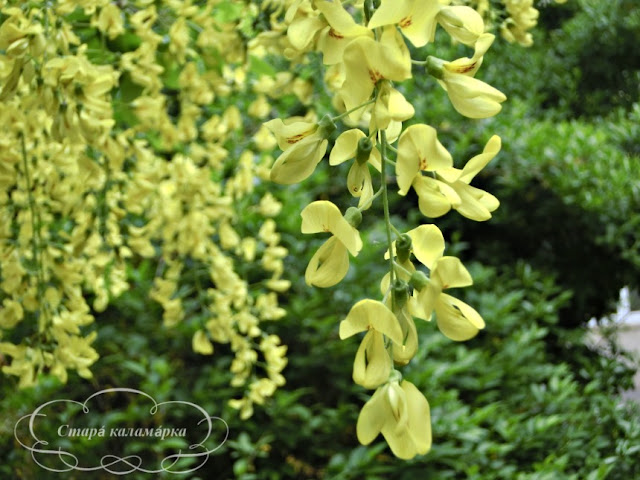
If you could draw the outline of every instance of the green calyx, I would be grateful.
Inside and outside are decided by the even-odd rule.
[[[405,233],[400,235],[396,241],[396,252],[398,259],[399,263],[404,263],[408,261],[411,249],[412,243],[411,237]]]
[[[359,140],[357,149],[356,160],[359,165],[364,165],[368,160],[370,155],[373,148],[373,144],[367,136]]]
[[[424,289],[429,283],[429,279],[424,273],[420,271],[415,271],[412,275],[409,282],[412,287],[416,290],[420,291]]]
[[[394,308],[402,308],[407,304],[409,294],[408,285],[405,281],[397,280],[393,283],[392,291],[394,302]]]
[[[350,225],[356,228],[361,224],[362,220],[362,213],[358,208],[354,207],[350,207],[345,211],[344,217]]]
[[[444,66],[443,68],[444,61],[436,57],[428,56],[426,62],[426,68],[429,74],[436,78],[441,80],[443,78]]]

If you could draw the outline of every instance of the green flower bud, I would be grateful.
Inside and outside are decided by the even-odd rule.
[[[412,287],[416,290],[420,291],[424,289],[429,283],[429,279],[424,273],[420,271],[415,271],[412,275],[409,282]]]
[[[404,263],[408,261],[411,249],[412,243],[411,237],[406,233],[401,235],[396,241],[396,254],[400,263]]]
[[[365,138],[359,139],[356,157],[357,164],[361,165],[365,164],[368,160],[370,155],[373,148],[373,144],[368,137],[363,137]]]
[[[344,217],[350,225],[356,228],[359,226],[362,221],[362,213],[358,208],[354,207],[349,207],[344,215]]]

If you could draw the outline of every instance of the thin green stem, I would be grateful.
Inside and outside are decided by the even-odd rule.
[[[401,271],[410,277],[414,274],[410,271],[397,262],[394,261],[394,264],[395,268]]]
[[[374,200],[381,195],[383,191],[382,187],[375,193],[362,207],[358,207],[358,210],[361,212],[365,210],[370,207]]]
[[[389,255],[390,275],[390,284],[393,285],[395,279],[394,264],[392,252],[392,245],[391,224],[389,210],[389,206],[387,186],[386,169],[387,158],[386,157],[387,140],[385,131],[381,129],[380,133],[381,173],[381,182],[383,205],[387,239]]]
[[[375,102],[376,101],[375,99],[371,99],[366,102],[347,111],[332,118],[333,121],[339,120],[362,108]]]

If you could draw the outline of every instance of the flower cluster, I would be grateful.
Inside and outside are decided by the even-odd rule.
[[[364,215],[374,215],[372,206],[377,200],[382,203],[387,241],[386,252],[380,252],[390,267],[381,280],[381,299],[363,299],[354,305],[340,324],[339,335],[343,339],[364,333],[353,364],[353,382],[375,391],[360,413],[356,432],[361,444],[370,444],[381,432],[395,456],[408,459],[431,449],[430,407],[424,395],[395,368],[409,363],[419,348],[415,318],[430,321],[434,316],[440,332],[456,342],[474,337],[486,324],[476,310],[449,293],[449,289],[471,285],[472,277],[457,257],[445,255],[444,237],[437,226],[428,222],[402,234],[391,222],[388,197],[393,177],[401,197],[413,188],[419,199],[419,209],[427,218],[437,218],[453,210],[472,220],[486,221],[500,204],[493,195],[471,185],[474,178],[500,151],[500,137],[490,137],[483,151],[458,169],[433,126],[421,123],[403,124],[414,117],[415,108],[402,92],[400,84],[413,78],[416,67],[428,73],[446,91],[454,109],[464,116],[480,120],[497,114],[506,98],[501,92],[475,77],[495,36],[486,32],[482,16],[471,7],[440,0],[382,0],[376,8],[371,0],[346,5],[339,1],[301,0],[294,2],[285,13],[287,55],[293,59],[310,52],[319,52],[326,67],[325,82],[334,94],[332,103],[338,114],[315,121],[299,118],[275,119],[266,123],[283,152],[273,165],[269,178],[284,185],[300,182],[311,176],[329,149],[328,163],[333,166],[350,162],[345,185],[357,204],[343,210],[328,200],[314,201],[302,210],[302,234],[329,233],[329,237],[310,260],[304,277],[308,285],[326,288],[338,284],[348,273],[350,256],[357,256],[364,246],[358,229]],[[408,42],[417,56],[434,43],[438,27],[470,50],[470,56],[451,60],[434,57],[412,58]],[[330,141],[340,119],[346,126],[330,149]]]
[[[264,322],[280,319],[286,314],[278,304],[278,295],[290,287],[283,275],[286,249],[282,247],[274,219],[282,206],[266,188],[276,139],[259,123],[270,115],[271,103],[286,94],[309,103],[310,83],[288,72],[263,72],[258,68],[269,49],[264,35],[255,40],[252,25],[270,14],[251,2],[220,2],[67,0],[39,9],[36,2],[6,1],[0,11],[0,121],[3,127],[0,149],[0,359],[3,373],[18,376],[21,388],[35,384],[40,373],[51,373],[64,382],[71,370],[88,379],[99,354],[92,346],[96,336],[94,321],[122,292],[140,287],[128,272],[139,265],[156,274],[148,298],[160,304],[165,327],[180,325],[192,334],[193,350],[205,355],[214,353],[214,343],[229,344],[234,357],[231,363],[232,385],[244,393],[232,402],[244,419],[285,381],[286,351],[279,338],[265,331]]]

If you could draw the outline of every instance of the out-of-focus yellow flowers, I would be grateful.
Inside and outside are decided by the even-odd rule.
[[[274,219],[282,208],[275,195],[264,192],[275,137],[255,120],[267,117],[278,98],[291,93],[307,105],[312,92],[309,82],[288,71],[266,75],[252,70],[252,60],[265,57],[265,49],[257,42],[250,46],[241,22],[212,15],[219,2],[164,2],[161,11],[151,1],[119,2],[65,0],[48,9],[37,8],[37,2],[3,7],[0,29],[0,122],[5,126],[0,144],[0,335],[4,374],[17,376],[20,387],[33,386],[44,372],[65,381],[73,370],[86,379],[99,355],[93,346],[96,334],[85,331],[124,291],[141,287],[130,278],[131,265],[148,265],[153,281],[147,301],[159,303],[165,327],[188,323],[194,351],[206,355],[214,354],[214,343],[229,343],[233,358],[231,383],[240,397],[234,402],[244,419],[283,384],[287,353],[279,338],[264,331],[264,322],[280,319],[287,313],[278,305],[278,294],[286,292],[291,282],[284,277],[284,249]],[[248,4],[242,6],[243,21],[256,19],[260,9]],[[258,232],[246,228],[242,221],[248,213],[263,225]],[[238,272],[248,263],[256,274],[253,284]],[[248,99],[249,112],[240,112],[236,99]],[[82,11],[88,20],[79,23],[67,14]],[[252,138],[239,153],[234,147],[243,138]],[[273,32],[281,31],[281,19],[273,17]],[[14,335],[18,327],[25,338]],[[191,306],[197,297],[197,312]]]

